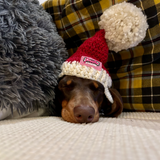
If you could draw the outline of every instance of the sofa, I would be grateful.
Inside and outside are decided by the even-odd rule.
[[[160,113],[156,113],[124,112],[117,118],[101,118],[98,122],[91,124],[75,124],[64,121],[61,117],[38,117],[9,120],[5,120],[0,122],[0,159],[3,160],[68,160],[108,160],[159,160],[160,156],[159,147],[160,149]]]
[[[148,1],[144,0],[140,1],[128,0],[128,2],[133,3],[143,9],[148,18],[148,22],[150,27],[148,32],[144,41],[136,47],[129,50],[118,53],[110,52],[109,56],[109,60],[106,65],[112,77],[114,87],[121,93],[124,104],[124,110],[120,116],[116,118],[106,117],[101,117],[98,122],[87,124],[75,124],[64,121],[61,117],[53,116],[41,116],[41,109],[39,113],[34,112],[21,117],[17,114],[8,117],[4,120],[0,121],[0,160],[62,160],[108,160],[160,160],[160,154],[159,150],[160,146],[160,101],[159,91],[160,87],[159,62],[160,49],[159,44],[160,29],[159,25],[160,17],[160,2],[153,0]],[[77,0],[73,1],[69,0],[48,0],[42,4],[44,10],[50,14],[57,28],[58,33],[63,39],[66,45],[69,55],[72,55],[83,42],[86,39],[94,35],[99,29],[97,24],[103,11],[112,5],[125,0],[107,0],[92,0],[88,1],[84,0]],[[83,15],[86,22],[83,25],[76,16],[76,11],[71,9],[75,4],[79,12]],[[93,13],[95,5],[97,10],[96,17]],[[88,30],[84,31],[85,26]]]

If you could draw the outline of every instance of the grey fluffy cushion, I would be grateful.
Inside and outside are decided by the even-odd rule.
[[[21,114],[30,110],[34,110],[40,107],[46,108],[53,105],[55,93],[54,92],[55,87],[57,84],[58,76],[60,72],[60,68],[62,64],[66,59],[68,55],[66,50],[65,45],[62,39],[58,34],[56,28],[51,19],[52,19],[50,15],[44,11],[37,0],[0,0],[0,110],[4,109],[9,107],[11,110],[16,109]]]

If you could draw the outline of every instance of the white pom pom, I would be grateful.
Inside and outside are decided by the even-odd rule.
[[[148,27],[146,16],[143,14],[141,9],[130,3],[122,2],[124,3],[117,4],[113,6],[106,10],[100,18],[101,19],[99,23],[100,29],[104,29],[105,31],[105,36],[109,49],[114,51],[116,52],[133,47],[137,45],[143,40],[146,35],[146,31]]]

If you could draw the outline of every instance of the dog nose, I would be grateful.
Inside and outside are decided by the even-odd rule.
[[[94,120],[95,111],[93,107],[87,106],[76,106],[74,109],[74,115],[77,121],[77,122],[82,123],[87,123],[92,122],[93,118]]]

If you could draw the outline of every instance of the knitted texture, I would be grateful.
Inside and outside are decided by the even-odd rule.
[[[21,119],[0,121],[0,160],[160,160],[160,150],[159,152],[160,145],[160,137],[159,139],[160,131],[160,113],[125,112],[121,114],[119,118],[100,118],[97,123],[80,124],[70,123],[65,121],[60,117],[49,117],[29,118],[25,118]]]
[[[109,73],[104,66],[104,65],[106,62],[108,58],[108,48],[105,37],[104,38],[105,32],[104,30],[101,30],[99,31],[92,37],[86,40],[71,57],[66,60],[66,61],[71,62],[76,61],[80,62],[82,56],[86,56],[91,57],[94,59],[98,60],[98,61],[102,62],[102,67],[109,75]]]
[[[143,13],[141,9],[130,3],[122,2],[124,3],[117,4],[112,6],[104,12],[100,18],[101,19],[99,23],[100,29],[105,29],[105,36],[109,49],[110,50],[114,50],[112,51],[118,52],[125,49],[131,48],[138,45],[144,38],[146,35],[146,31],[148,27],[146,17]]]
[[[104,65],[108,58],[108,47],[105,39],[104,36],[105,33],[104,30],[100,30],[91,38],[87,39],[79,48],[76,53],[75,53],[63,63],[62,67],[62,71],[60,75],[61,78],[64,75],[70,75],[88,79],[95,80],[99,82],[103,85],[105,90],[105,94],[108,99],[112,104],[113,102],[113,100],[108,88],[110,88],[112,84],[112,81],[108,71],[107,70],[104,66]],[[89,66],[88,64],[89,62]]]

